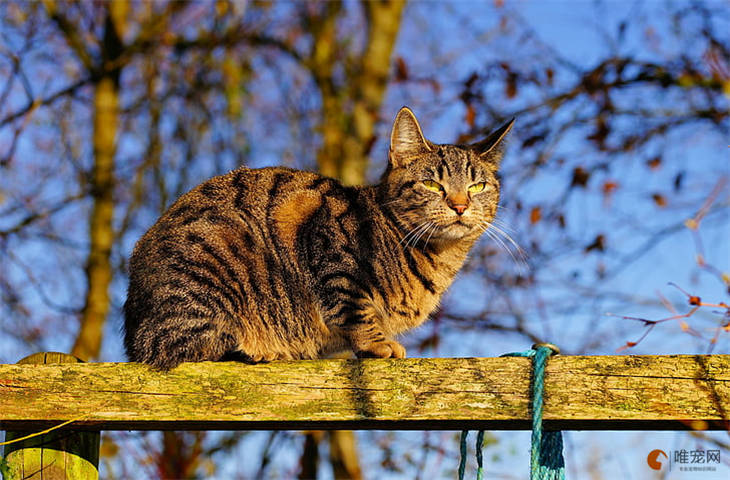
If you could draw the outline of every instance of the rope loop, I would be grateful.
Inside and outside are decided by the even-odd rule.
[[[530,480],[565,480],[565,466],[562,452],[563,448],[562,431],[543,431],[542,423],[544,400],[544,376],[547,359],[552,355],[556,355],[560,353],[559,347],[549,343],[536,343],[530,350],[505,354],[501,356],[506,357],[512,356],[532,358],[531,393],[532,427],[530,473]],[[463,431],[461,435],[460,449],[461,455],[458,473],[459,480],[463,480],[464,476],[467,452],[466,442],[468,431]],[[482,480],[483,476],[482,447],[484,431],[479,431],[476,447],[476,453],[478,466],[477,473],[477,480]]]

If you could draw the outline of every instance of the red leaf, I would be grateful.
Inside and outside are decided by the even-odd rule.
[[[396,69],[395,82],[403,82],[408,80],[409,76],[408,69],[404,59],[400,56],[396,58]]]
[[[584,252],[587,253],[596,250],[603,252],[605,251],[605,236],[602,234],[598,234],[594,240],[591,244],[585,247]]]
[[[573,169],[573,177],[571,181],[571,187],[575,186],[579,186],[585,188],[590,177],[590,173],[582,167],[580,166]]]
[[[660,168],[662,160],[660,156],[656,156],[646,161],[646,165],[652,170],[657,170]]]
[[[635,342],[627,341],[625,345],[617,349],[617,352],[620,352],[629,348],[635,347],[637,343]]]
[[[662,208],[667,206],[667,202],[666,198],[662,195],[658,193],[654,193],[651,198],[655,201],[654,202],[658,207]]]
[[[510,72],[508,75],[505,93],[508,98],[514,98],[517,93],[517,83],[518,77],[516,73]]]
[[[467,106],[466,117],[466,121],[470,128],[473,128],[475,123],[475,110],[472,104],[468,104]]]
[[[535,224],[540,221],[542,217],[541,212],[541,207],[537,206],[531,209],[530,216],[530,223],[534,225]]]
[[[554,70],[550,68],[546,68],[545,73],[547,80],[548,85],[552,86],[553,82],[554,74]]]
[[[618,183],[617,182],[612,180],[607,180],[602,186],[602,192],[604,196],[608,196],[612,194],[618,187]]]

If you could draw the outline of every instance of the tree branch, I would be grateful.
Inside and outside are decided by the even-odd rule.
[[[8,115],[0,120],[0,128],[1,128],[28,113],[31,112],[41,106],[50,105],[58,99],[67,95],[72,94],[81,87],[85,86],[91,82],[91,77],[85,77],[63,89],[43,99],[36,99],[30,102],[19,110],[13,113]]]
[[[94,72],[96,66],[91,54],[84,44],[83,40],[78,33],[78,28],[66,17],[58,10],[55,0],[42,0],[48,14],[51,19],[56,23],[69,45],[77,56],[88,73]]]

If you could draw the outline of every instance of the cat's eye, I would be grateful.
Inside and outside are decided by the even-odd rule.
[[[443,186],[438,183],[432,180],[425,180],[422,182],[424,186],[430,190],[437,192],[439,192],[443,190]]]
[[[471,193],[477,193],[483,191],[487,183],[483,182],[478,182],[468,187],[468,191]]]

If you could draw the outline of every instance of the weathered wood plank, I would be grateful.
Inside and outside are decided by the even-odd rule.
[[[16,441],[5,446],[3,455],[7,458],[8,471],[5,480],[62,480],[73,479],[94,480],[98,479],[98,466],[100,439],[100,432],[77,432],[58,429],[47,434],[21,440],[17,440],[26,435],[24,432],[7,431],[6,441]],[[47,352],[30,355],[17,363],[22,364],[74,364],[81,361],[74,356],[56,352]],[[0,409],[4,397],[0,388]]]
[[[288,429],[529,429],[529,395],[530,359],[510,357],[383,360],[321,360],[248,365],[232,363],[185,364],[168,373],[155,372],[143,365],[126,363],[47,365],[0,365],[0,429],[36,429],[86,414],[73,428],[101,430]],[[730,416],[730,355],[703,356],[559,356],[549,359],[546,376],[545,428],[614,430],[677,429],[696,428],[727,429]]]

